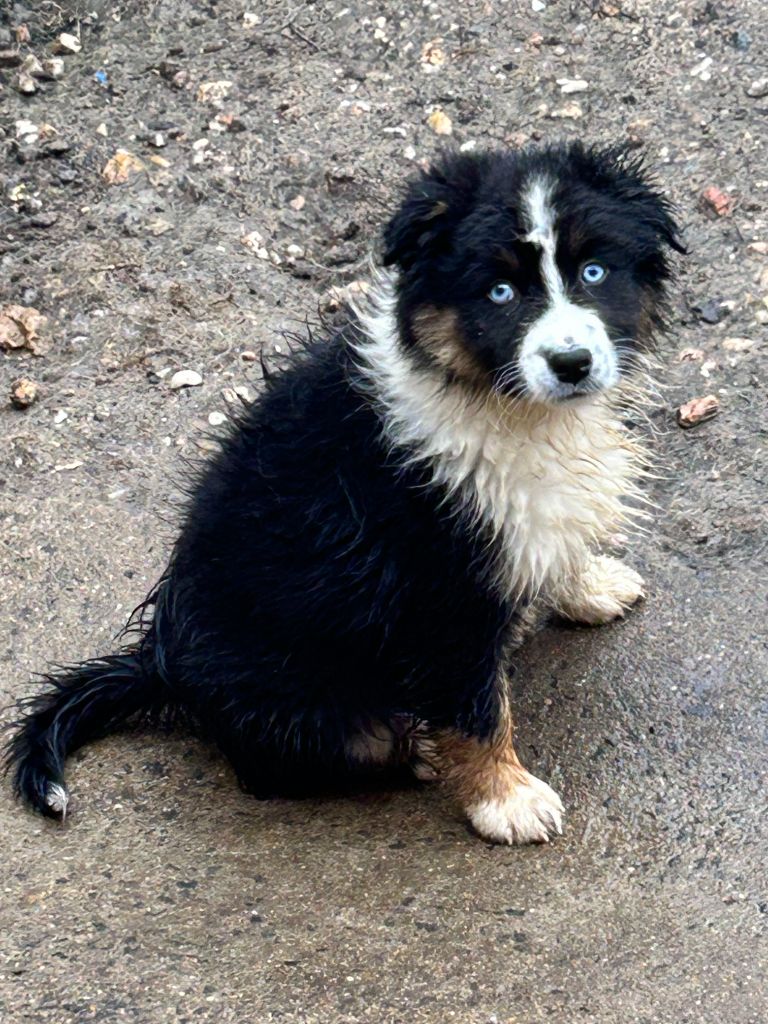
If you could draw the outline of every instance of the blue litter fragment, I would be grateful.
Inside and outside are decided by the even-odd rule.
[[[95,72],[94,77],[95,79],[100,85],[105,86],[108,84],[108,73],[103,70],[99,70]]]

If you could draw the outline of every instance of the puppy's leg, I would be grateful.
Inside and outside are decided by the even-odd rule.
[[[450,729],[437,732],[434,737],[435,751],[441,774],[455,791],[474,828],[482,837],[498,843],[548,842],[552,835],[562,834],[563,805],[559,797],[547,784],[536,778],[523,768],[513,746],[511,715],[505,698],[500,712],[497,730],[490,739],[482,740]]]
[[[645,596],[644,581],[640,575],[618,559],[603,555],[596,555],[589,559],[580,572],[569,577],[558,586],[552,596],[552,603],[555,610],[564,617],[580,623],[595,625],[603,624],[623,616],[629,607]]]

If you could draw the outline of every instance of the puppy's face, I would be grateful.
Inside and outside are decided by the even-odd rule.
[[[683,251],[666,201],[646,183],[640,165],[612,151],[595,152],[578,144],[533,152],[448,156],[416,183],[385,233],[386,262],[399,264],[398,309],[402,338],[419,359],[441,369],[448,377],[538,402],[560,403],[592,395],[615,385],[632,364],[631,353],[646,345],[661,322],[664,284],[670,274],[664,252],[667,245]]]

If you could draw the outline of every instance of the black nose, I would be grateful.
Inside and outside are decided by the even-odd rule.
[[[549,366],[561,383],[576,384],[588,376],[592,363],[592,354],[587,348],[577,348],[566,351],[546,353],[546,359]]]

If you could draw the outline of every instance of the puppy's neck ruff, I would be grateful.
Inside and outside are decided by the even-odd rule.
[[[434,485],[444,489],[500,542],[495,584],[507,597],[530,597],[578,572],[593,551],[633,515],[643,514],[624,501],[643,497],[635,482],[642,475],[646,455],[617,419],[605,392],[581,403],[550,406],[507,397],[491,390],[482,396],[461,382],[447,383],[442,373],[417,364],[400,342],[395,309],[395,280],[383,274],[357,314],[364,336],[356,347],[361,366],[383,411],[385,434],[393,449],[402,451],[404,460],[429,465]]]

